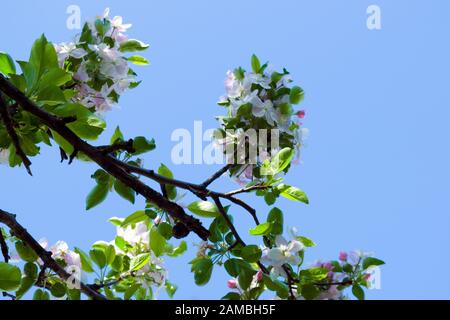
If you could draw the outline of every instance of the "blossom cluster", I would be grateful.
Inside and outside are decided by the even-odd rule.
[[[220,98],[219,105],[227,108],[227,116],[218,117],[222,126],[215,134],[215,143],[222,151],[229,149],[230,145],[237,149],[242,148],[257,148],[257,163],[255,164],[249,161],[233,174],[239,180],[250,180],[255,177],[255,170],[258,164],[270,159],[283,148],[290,148],[297,151],[297,159],[300,149],[304,144],[303,140],[307,136],[308,130],[302,127],[301,121],[305,116],[305,110],[294,110],[293,106],[300,103],[304,97],[304,91],[298,86],[291,87],[292,79],[288,71],[284,68],[283,72],[269,71],[268,63],[261,66],[257,56],[252,56],[252,72],[246,71],[242,68],[238,68],[233,71],[228,71],[225,83],[226,94]],[[272,141],[267,143],[262,149],[261,145],[265,142],[255,140],[251,141],[246,140],[249,130],[259,131],[263,130],[272,133],[276,130],[278,137],[276,144],[272,145]],[[232,158],[235,162],[240,164],[243,159]],[[233,161],[228,158],[228,162]]]
[[[167,271],[164,267],[163,260],[160,258],[154,256],[151,252],[150,243],[150,231],[147,224],[143,222],[139,222],[139,223],[125,227],[117,227],[117,236],[122,238],[127,243],[131,246],[129,250],[123,251],[123,247],[121,248],[117,246],[116,241],[111,242],[115,247],[117,252],[128,256],[131,260],[142,254],[151,253],[151,258],[145,265],[136,272],[136,278],[138,282],[147,289],[154,285],[161,289],[168,277]]]
[[[139,65],[144,65],[148,63],[143,57],[135,56],[128,58],[123,53],[146,50],[148,46],[140,41],[129,39],[126,32],[132,25],[123,23],[123,18],[119,16],[110,18],[108,8],[103,15],[93,22],[86,23],[81,34],[77,36],[74,42],[57,44],[55,47],[60,67],[71,73],[75,82],[72,100],[98,112],[109,111],[127,89],[137,86],[136,75],[127,63],[132,62]]]

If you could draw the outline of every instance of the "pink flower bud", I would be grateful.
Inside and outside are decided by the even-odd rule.
[[[236,289],[237,287],[237,281],[235,279],[231,279],[229,280],[228,280],[227,284],[228,288],[232,289]]]
[[[333,265],[329,262],[327,262],[323,264],[323,268],[328,269],[326,270],[332,271],[333,269]]]
[[[263,273],[261,270],[257,272],[256,277],[257,281],[260,282],[263,280]]]
[[[363,278],[365,281],[369,281],[370,277],[371,279],[371,274],[367,273],[369,274],[365,274]]]
[[[348,257],[348,256],[347,252],[340,252],[339,256],[339,260],[341,261],[345,261],[343,262],[347,261]]]
[[[305,110],[301,110],[296,113],[297,117],[301,119],[305,118],[306,113]]]

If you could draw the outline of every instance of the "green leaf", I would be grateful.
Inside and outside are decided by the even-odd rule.
[[[121,44],[119,50],[122,52],[132,52],[143,51],[149,48],[149,45],[144,43],[138,40],[132,39]]]
[[[163,237],[155,226],[152,226],[151,230],[150,231],[150,247],[154,253],[157,257],[161,256],[164,252],[164,250],[166,243],[166,238]]]
[[[143,66],[149,65],[150,63],[147,59],[143,57],[138,55],[135,55],[128,58],[127,59],[127,60],[136,65]]]
[[[211,277],[213,266],[211,259],[207,258],[196,258],[190,263],[192,263],[192,267],[191,269],[194,274],[195,283],[199,286],[202,286],[208,283]]]
[[[249,230],[250,235],[258,236],[267,235],[270,233],[272,226],[273,225],[269,222],[258,225],[254,228]]]
[[[248,245],[241,250],[241,253],[240,253],[243,259],[250,263],[258,262],[262,255],[261,249],[256,245]]]
[[[313,284],[306,284],[302,286],[301,291],[302,296],[307,300],[312,300],[316,298],[320,295],[320,290]]]
[[[130,262],[130,272],[139,270],[145,266],[150,261],[151,255],[150,253],[142,253],[144,254],[140,254],[132,258]]]
[[[24,272],[25,276],[26,276],[32,279],[37,279],[38,275],[38,267],[33,263],[29,263],[29,262],[24,265]]]
[[[309,204],[309,200],[305,192],[295,187],[289,186],[284,184],[280,184],[277,188],[281,195],[286,198],[290,200],[302,202],[306,204]]]
[[[123,198],[127,200],[133,204],[135,203],[135,191],[131,188],[126,185],[119,180],[115,179],[114,186],[115,191]]]
[[[60,106],[59,106],[52,110],[52,113],[58,116],[63,117],[68,117],[72,116],[76,117],[76,121],[66,125],[73,131],[77,134],[80,138],[90,140],[96,140],[106,127],[106,123],[104,120],[97,116],[88,109],[81,104],[73,103],[66,103]]]
[[[177,286],[173,284],[168,281],[166,281],[165,285],[165,289],[167,293],[170,298],[174,298],[173,297],[178,288]]]
[[[117,126],[113,135],[110,140],[110,144],[112,145],[120,141],[124,141],[124,137],[121,131],[119,126]]]
[[[19,300],[32,288],[35,283],[36,280],[37,279],[26,276],[22,278],[20,287],[18,289],[16,292],[16,299]]]
[[[162,163],[158,169],[158,174],[170,179],[172,179],[174,178],[173,174],[169,168],[163,164]],[[168,197],[172,200],[176,198],[177,194],[176,188],[174,186],[170,185],[165,185],[165,188],[167,192]]]
[[[372,266],[377,266],[384,265],[385,263],[385,262],[379,259],[371,257],[367,257],[363,262],[363,270],[365,270]]]
[[[106,260],[107,265],[111,265],[114,261],[116,256],[115,248],[113,245],[109,245],[104,249]]]
[[[33,296],[33,300],[50,300],[50,298],[49,293],[41,289],[37,289],[34,294]]]
[[[295,86],[291,89],[290,96],[290,102],[293,104],[298,104],[303,101],[304,97],[305,94],[303,89],[297,86]]]
[[[230,292],[228,293],[220,299],[223,300],[240,300],[241,298],[241,297],[238,293],[234,292]]]
[[[37,260],[38,259],[38,255],[27,245],[23,242],[22,241],[18,241],[15,243],[15,247],[18,254],[21,259],[27,262],[33,262]]]
[[[0,290],[3,291],[13,291],[18,289],[21,283],[22,274],[19,268],[10,264],[2,262],[0,262]]]
[[[252,270],[242,269],[238,277],[238,282],[241,289],[246,290],[249,288],[253,279],[253,277],[256,273],[256,271]]]
[[[270,162],[264,162],[261,168],[261,175],[270,176],[276,175],[286,169],[290,164],[294,155],[294,150],[290,148],[284,148],[275,155]]]
[[[170,239],[173,235],[173,230],[172,226],[168,223],[164,222],[162,222],[157,226],[158,231],[165,239],[170,240]]]
[[[321,281],[327,278],[327,276],[329,272],[329,270],[325,268],[321,268],[317,267],[319,268],[313,268],[307,269],[300,271],[300,277],[301,279],[306,278],[309,280],[314,281]]]
[[[9,55],[3,52],[0,52],[0,73],[1,73],[7,76],[10,74],[14,74],[16,73],[16,69],[14,61]]]
[[[83,272],[84,271],[90,273],[94,272],[94,270],[91,261],[89,257],[84,251],[79,248],[75,247],[74,250],[80,257],[81,264]]]
[[[275,207],[269,212],[268,216],[267,221],[271,223],[272,225],[271,233],[275,235],[281,235],[283,232],[283,222],[284,224],[283,214],[281,210]]]
[[[137,283],[132,285],[125,291],[124,298],[126,300],[130,300],[136,292],[137,290],[141,288],[141,284]]]
[[[188,207],[188,209],[193,213],[201,217],[208,218],[215,218],[219,216],[220,214],[219,210],[216,205],[210,202],[206,201],[198,201],[191,203]]]
[[[364,291],[361,286],[360,286],[356,284],[352,286],[352,292],[355,297],[359,300],[363,300],[365,299],[365,295]]]
[[[251,63],[252,69],[254,73],[259,73],[259,72],[261,68],[261,64],[258,58],[254,53],[251,58]]]
[[[106,198],[109,192],[109,186],[106,184],[97,184],[92,190],[87,197],[86,202],[86,210],[89,210],[93,208],[103,202]]]
[[[39,39],[35,41],[32,48],[29,61],[29,67],[35,75],[33,83],[30,83],[31,85],[30,89],[36,85],[38,80],[40,80],[41,76],[47,71],[55,68],[59,68],[57,56],[54,46],[48,42],[43,34]]]
[[[154,139],[150,140],[151,141],[148,140],[144,137],[136,137],[133,141],[133,147],[136,151],[132,155],[137,155],[145,153],[153,150],[157,147],[156,146]]]
[[[42,104],[51,105],[49,106],[59,105],[67,102],[64,94],[62,90],[56,86],[54,85],[50,85],[46,87],[45,87],[39,91],[36,98],[39,103]]]
[[[302,242],[305,247],[314,247],[317,245],[313,242],[314,241],[308,238],[303,236],[299,236],[299,237],[296,238],[301,242]]]
[[[51,288],[51,293],[54,297],[59,298],[61,298],[66,295],[67,289],[66,285],[60,282],[57,282],[53,284]]]
[[[123,257],[121,255],[117,255],[112,263],[110,264],[112,269],[117,272],[122,272],[123,270]]]
[[[93,249],[91,250],[90,250],[89,254],[91,258],[97,266],[101,269],[105,267],[107,262],[106,256],[104,250],[98,249]]]
[[[168,256],[171,257],[177,257],[181,255],[182,254],[187,251],[187,245],[185,241],[181,241],[178,247],[174,248],[172,251],[167,253]]]
[[[263,281],[265,285],[269,290],[274,291],[275,291],[280,298],[284,299],[288,298],[289,294],[289,290],[288,286],[280,281],[276,280],[272,280],[268,275],[264,274],[263,275]]]
[[[50,86],[54,86],[59,87],[63,85],[72,80],[72,76],[67,72],[66,71],[59,68],[54,68],[49,70],[40,78],[38,92],[42,89]]]
[[[148,219],[149,219],[144,210],[139,210],[141,211],[137,211],[130,215],[122,222],[121,227],[124,228],[128,227],[128,226],[136,224],[141,222],[148,221]]]

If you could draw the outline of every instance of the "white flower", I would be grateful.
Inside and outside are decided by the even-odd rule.
[[[131,245],[134,246],[137,244],[143,244],[147,246],[148,246],[149,242],[149,231],[146,224],[141,222],[141,223],[136,224],[134,228],[131,226],[126,227],[128,228],[124,228],[118,227],[117,231],[117,235],[121,237]]]
[[[292,81],[292,79],[291,75],[287,74],[285,75],[283,75],[281,79],[277,82],[277,86],[278,88],[283,86],[284,87],[288,86]]]
[[[301,261],[300,256],[297,254],[304,249],[304,245],[299,241],[295,240],[288,242],[280,235],[275,238],[275,247],[271,248],[264,248],[265,255],[262,260],[269,265],[273,266],[271,273],[271,277],[276,278],[280,276],[286,276],[286,275],[282,267],[285,263],[286,264],[298,265]]]
[[[112,92],[113,88],[105,84],[99,92],[94,91],[90,87],[86,85],[83,89],[87,91],[85,97],[81,96],[78,98],[82,98],[80,102],[88,108],[95,107],[97,112],[102,113],[111,110],[114,103],[109,97],[109,94]]]
[[[83,82],[87,82],[89,79],[89,75],[88,75],[85,62],[84,62],[82,63],[81,63],[76,73],[73,75],[74,79]]]
[[[62,241],[58,241],[55,245],[50,248],[50,250],[52,253],[52,257],[55,259],[64,259],[64,255],[69,251],[69,248],[66,242]]]
[[[87,53],[84,49],[80,48],[77,48],[75,43],[63,43],[55,45],[55,49],[58,56],[58,60],[61,67],[63,67],[65,61],[69,56],[73,57],[77,59],[82,59],[85,55],[86,57]]]
[[[0,149],[0,164],[7,164],[9,163],[9,159],[10,153],[9,149]]]
[[[246,73],[243,82],[243,86],[245,91],[250,91],[253,84],[255,84],[259,85],[265,89],[270,89],[270,87],[271,79],[263,75],[254,73]]]
[[[111,20],[111,24],[112,26],[115,30],[116,31],[120,33],[126,32],[128,29],[132,27],[132,24],[124,24],[123,22],[123,18],[120,16],[116,16]]]
[[[119,51],[113,48],[110,48],[107,44],[103,43],[102,43],[98,45],[91,45],[91,44],[88,46],[90,50],[94,51],[96,53],[103,59],[109,61],[113,61],[117,60],[121,56]]]
[[[243,90],[243,88],[240,82],[236,77],[233,71],[228,71],[227,73],[227,77],[225,81],[225,87],[227,94],[228,98],[236,98],[240,96]]]
[[[358,264],[359,263],[364,259],[368,257],[373,256],[373,253],[369,252],[365,252],[360,250],[356,250],[349,253],[349,257],[348,260],[354,265]]]

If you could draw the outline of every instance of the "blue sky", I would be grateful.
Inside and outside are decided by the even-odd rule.
[[[303,156],[303,164],[292,169],[287,181],[306,190],[312,203],[308,206],[281,200],[279,205],[285,212],[287,226],[294,226],[319,244],[306,254],[310,262],[320,257],[335,259],[340,250],[362,249],[373,252],[388,263],[382,270],[382,289],[368,292],[368,299],[450,299],[450,278],[446,276],[446,267],[450,264],[449,243],[450,152],[447,147],[450,91],[450,2],[443,0],[387,0],[247,1],[90,1],[18,1],[2,3],[0,18],[4,31],[0,36],[0,49],[19,59],[27,58],[32,42],[43,32],[54,42],[69,41],[77,31],[66,30],[66,7],[71,4],[80,5],[84,20],[99,14],[107,6],[133,24],[130,35],[152,44],[146,55],[153,65],[137,70],[143,82],[139,88],[123,96],[119,109],[107,114],[108,130],[100,143],[104,143],[118,124],[128,136],[145,135],[156,139],[159,149],[145,157],[146,166],[155,168],[161,161],[171,166],[177,178],[200,182],[217,168],[205,165],[173,166],[170,161],[170,135],[174,129],[185,128],[192,131],[195,120],[202,120],[208,129],[217,126],[214,117],[223,111],[214,104],[224,91],[223,82],[226,71],[240,65],[247,66],[252,53],[280,68],[287,67],[297,83],[305,89],[307,117],[304,122],[311,132]],[[142,207],[142,199],[133,207],[113,194],[102,205],[88,212],[84,211],[84,200],[94,182],[89,178],[96,167],[85,163],[60,164],[58,150],[43,147],[40,156],[32,160],[34,177],[30,178],[24,169],[0,168],[0,208],[16,213],[19,219],[37,238],[46,237],[52,242],[63,239],[73,246],[88,248],[95,240],[112,240],[115,230],[106,220],[112,216],[125,216]],[[195,287],[187,263],[196,252],[190,251],[180,260],[167,260],[172,281],[180,285],[176,298],[219,298],[227,292],[225,272],[216,269],[213,282],[204,287]],[[371,31],[366,28],[366,8],[373,3],[382,9],[382,30]],[[233,214],[239,217],[241,233],[245,233],[252,221],[237,209]],[[226,179],[215,187],[226,191],[237,187]],[[268,210],[260,200],[253,202],[263,218]],[[198,242],[192,236],[188,243]]]

